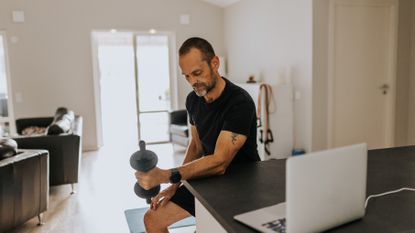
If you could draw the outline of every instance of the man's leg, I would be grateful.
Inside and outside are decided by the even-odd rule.
[[[187,211],[183,209],[173,202],[169,201],[164,207],[160,206],[155,210],[149,209],[144,216],[144,222],[146,229],[147,233],[164,233],[168,232],[167,227],[174,223],[179,221],[187,217],[191,216]]]

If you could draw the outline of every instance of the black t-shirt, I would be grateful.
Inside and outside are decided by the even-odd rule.
[[[243,89],[224,78],[226,83],[225,87],[220,97],[211,103],[207,103],[203,97],[198,97],[193,91],[187,96],[186,103],[186,107],[189,114],[190,123],[196,127],[205,155],[210,155],[214,153],[216,142],[221,131],[225,130],[240,134],[247,136],[247,140],[235,156],[231,164],[242,162],[255,161],[260,161],[257,149],[257,139],[256,114],[255,105],[250,95]]]

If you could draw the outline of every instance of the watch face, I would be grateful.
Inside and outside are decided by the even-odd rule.
[[[181,181],[181,175],[177,169],[173,169],[171,174],[170,181],[172,183],[177,183]]]

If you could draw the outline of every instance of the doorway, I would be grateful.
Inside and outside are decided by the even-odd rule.
[[[330,10],[328,74],[328,148],[363,142],[367,143],[369,149],[390,147],[394,145],[394,128],[396,65],[397,27],[397,0],[335,0],[330,2]]]
[[[5,31],[0,31],[0,137],[8,137],[16,134],[16,131],[14,119],[14,115],[12,98],[11,87],[11,81],[8,63],[7,48],[7,39]]]
[[[117,144],[116,140],[125,145],[137,146],[139,140],[144,140],[149,144],[168,142],[168,113],[175,103],[173,94],[175,89],[174,68],[175,64],[172,54],[174,37],[170,33],[112,32],[92,32],[94,67],[94,78],[97,119],[97,132],[99,145]]]
[[[161,143],[169,141],[168,116],[168,112],[171,108],[171,101],[170,80],[169,75],[170,71],[169,64],[169,43],[167,35],[151,35],[141,34],[135,36],[138,74],[138,100],[139,135],[149,143]]]

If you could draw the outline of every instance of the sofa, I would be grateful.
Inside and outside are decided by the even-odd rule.
[[[42,222],[42,213],[46,211],[48,207],[49,195],[49,176],[48,172],[49,160],[48,152],[44,150],[19,150],[17,155],[0,160],[0,233],[7,232],[11,229],[21,224],[34,217],[38,216],[40,225]]]
[[[72,189],[71,194],[75,193],[74,184],[78,182],[82,150],[81,152],[82,144],[82,123],[83,121],[81,116],[75,116],[70,132],[57,135],[21,136],[23,130],[28,127],[49,127],[54,120],[54,117],[26,118],[16,120],[16,126],[17,132],[20,136],[12,138],[17,142],[19,149],[43,149],[49,151],[50,162],[49,179],[51,186],[67,184],[71,184]]]
[[[189,133],[187,115],[187,111],[185,110],[177,110],[169,112],[169,132],[170,142],[186,147],[188,147],[187,146],[189,142]]]

